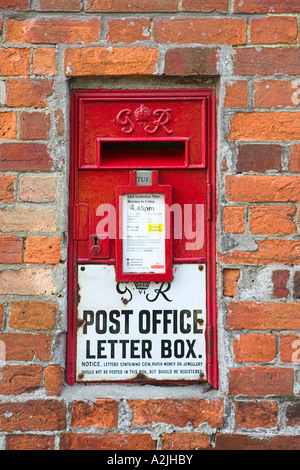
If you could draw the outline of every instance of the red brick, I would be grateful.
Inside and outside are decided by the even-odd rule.
[[[263,428],[270,428],[278,426],[278,406],[277,402],[273,401],[252,401],[246,402],[238,401],[234,403],[235,407],[235,425],[237,429],[246,428],[250,429]]]
[[[6,359],[8,361],[32,361],[36,359],[40,361],[52,361],[52,356],[51,348],[52,346],[52,335],[48,334],[37,334],[23,333],[19,334],[13,333],[0,333],[0,340],[5,343]]]
[[[268,264],[272,265],[276,264],[295,265],[300,264],[300,242],[297,240],[271,239],[273,240],[264,239],[266,240],[256,240],[257,247],[257,251],[233,251],[223,255],[220,258],[221,262],[227,264],[239,264],[252,265],[250,264],[264,265]]]
[[[0,263],[6,263],[11,264],[18,263],[22,263],[22,256],[23,242],[22,238],[20,238],[14,235],[0,235]]]
[[[128,43],[126,44],[132,43],[136,41],[144,41],[150,39],[150,20],[143,18],[126,18],[122,19],[115,19],[107,20],[108,29],[107,36],[107,42],[114,44],[119,42]]]
[[[217,11],[223,13],[227,13],[228,9],[228,0],[182,0],[182,11],[193,11],[208,12]]]
[[[82,6],[82,0],[39,0],[39,4],[38,9],[40,11],[80,11]]]
[[[55,291],[55,286],[52,280],[51,271],[50,269],[25,268],[17,270],[4,270],[0,272],[0,295],[52,295]]]
[[[0,329],[4,328],[3,327],[3,319],[4,311],[4,307],[1,303],[0,305]]]
[[[290,156],[288,169],[292,172],[300,172],[300,144],[295,144],[291,146],[290,151]]]
[[[15,48],[10,47],[6,48],[0,48],[0,60],[1,66],[0,75],[5,76],[13,76],[28,75],[30,70],[30,49],[22,48]]]
[[[296,17],[277,17],[269,17],[257,18],[250,20],[250,36],[252,44],[272,44],[295,43],[297,42],[297,21]]]
[[[163,2],[160,0],[132,0],[129,2],[126,0],[87,0],[87,11],[96,12],[118,12],[116,13],[125,12],[177,12],[177,0],[164,0]]]
[[[238,269],[231,269],[225,268],[223,271],[223,295],[226,296],[231,297],[235,297],[237,293],[237,290],[238,282],[240,278],[240,270]]]
[[[24,393],[31,393],[40,388],[42,383],[42,367],[38,365],[23,366],[9,366],[5,365],[1,370],[0,389],[0,394],[7,395],[18,395]]]
[[[290,334],[286,335],[280,335],[280,350],[281,362],[286,363],[290,363],[299,364],[300,362],[300,335],[295,335]]]
[[[294,373],[292,368],[266,367],[246,367],[242,369],[231,369],[229,376],[229,394],[236,395],[263,396],[271,395],[280,396],[292,396],[293,394]]]
[[[299,137],[300,129],[300,113],[296,112],[254,112],[250,113],[236,113],[231,120],[231,125],[229,137],[229,140],[255,140],[259,141],[263,140],[274,141],[285,140],[290,141]]]
[[[116,400],[108,399],[97,399],[96,402],[91,404],[87,402],[73,402],[72,413],[72,418],[71,427],[79,427],[88,428],[92,426],[96,426],[101,429],[118,428],[118,414],[119,404]]]
[[[138,47],[124,48],[126,47],[120,47],[109,50],[104,47],[89,47],[85,48],[79,47],[73,47],[65,49],[65,57],[64,68],[66,76],[121,75],[151,75],[155,73],[158,60],[158,49],[154,48]]]
[[[63,389],[64,371],[64,370],[61,366],[57,365],[49,365],[45,368],[44,372],[45,382],[45,388],[48,396],[49,395],[56,395],[56,396],[60,395]]]
[[[165,57],[165,67],[164,71],[165,75],[174,76],[196,76],[200,75],[207,76],[217,76],[218,72],[217,67],[218,49],[213,47],[186,47],[182,48],[174,48],[167,50]]]
[[[52,169],[53,162],[50,156],[46,145],[39,143],[0,143],[0,171],[47,171]]]
[[[241,329],[264,330],[270,329],[273,330],[279,330],[300,329],[300,304],[296,302],[294,303],[290,302],[286,303],[276,302],[258,302],[250,301],[248,302],[230,302],[228,305],[227,328],[239,330]]]
[[[79,19],[61,18],[45,18],[35,17],[37,18],[21,20],[9,19],[6,22],[6,41],[16,43],[48,44],[67,43],[76,43],[78,40],[86,44],[95,42],[99,43],[100,25],[100,20],[96,18],[87,19],[83,20]]]
[[[65,127],[64,114],[62,110],[61,109],[57,109],[55,110],[54,111],[54,115],[55,123],[56,135],[60,136],[65,134]]]
[[[238,234],[244,233],[245,229],[245,207],[241,206],[227,206],[229,207],[224,207],[223,212],[223,223],[224,231],[228,233],[240,233]]]
[[[296,271],[294,275],[293,284],[294,293],[293,291],[293,297],[299,299],[300,297],[300,271]]]
[[[9,303],[10,311],[11,311],[8,322],[10,328],[21,330],[50,330],[55,329],[57,312],[57,304],[45,302],[27,301],[14,301]]]
[[[251,171],[256,172],[263,172],[269,170],[276,170],[281,171],[281,145],[272,144],[251,144],[247,145],[243,145],[239,146],[239,153],[238,153],[236,166],[237,172],[247,172]]]
[[[276,270],[272,272],[273,292],[273,296],[277,298],[284,298],[288,296],[289,294],[289,290],[287,287],[287,282],[289,278],[290,272],[289,270]]]
[[[17,137],[17,113],[15,112],[0,112],[0,139],[16,139]]]
[[[7,434],[6,437],[6,450],[13,450],[17,451],[26,450],[26,451],[31,450],[54,450],[54,442],[55,436],[44,435],[32,434]]]
[[[218,450],[286,450],[298,450],[300,443],[300,436],[288,436],[264,437],[260,436],[259,439],[249,435],[231,434],[217,434],[215,442],[215,449]]]
[[[239,338],[234,338],[233,345],[234,361],[240,363],[248,362],[255,363],[259,363],[270,362],[274,360],[276,356],[276,335],[266,334],[268,335],[260,334],[246,334],[244,335],[240,335]]]
[[[15,201],[14,188],[14,183],[16,178],[14,175],[10,175],[4,174],[6,175],[0,175],[0,201],[6,203]]]
[[[3,9],[14,10],[25,11],[29,10],[29,0],[0,0],[0,8]]]
[[[173,433],[169,434],[163,433],[161,440],[161,448],[163,451],[170,450],[202,450],[200,449],[207,450],[211,449],[210,440],[210,436],[208,435],[196,433]]]
[[[32,79],[24,78],[22,79],[11,79],[7,80],[7,89],[6,102],[7,106],[14,107],[43,107],[48,106],[47,98],[52,94],[53,90],[53,80],[49,79],[44,79],[40,78]]]
[[[33,65],[32,69],[34,74],[39,75],[56,75],[56,57],[55,57],[57,50],[56,48],[36,48],[33,53]]]
[[[292,75],[300,75],[300,50],[297,48],[263,47],[261,48],[243,48],[235,50],[234,61],[234,74],[239,75],[273,75],[277,73],[282,73]]]
[[[246,43],[246,34],[247,24],[246,20],[241,19],[223,18],[182,18],[173,20],[165,19],[158,19],[154,20],[153,29],[153,37],[155,42],[160,43],[170,42],[183,44],[184,43],[215,44],[227,44],[240,45]]]
[[[46,114],[38,112],[21,112],[21,131],[20,138],[26,140],[49,140],[50,122],[50,114]]]
[[[23,402],[9,403],[0,403],[0,431],[46,431],[63,430],[66,426],[66,408],[63,402],[47,399],[49,400],[31,400]]]
[[[286,412],[286,425],[289,426],[299,426],[300,424],[300,405],[299,403],[295,403],[288,406]]]
[[[261,205],[259,206],[249,206],[249,212],[250,216],[249,223],[250,230],[252,234],[269,235],[280,235],[297,233],[297,228],[293,220],[296,213],[296,207],[289,205]]]
[[[299,180],[297,176],[283,176],[261,175],[228,175],[226,178],[226,196],[230,201],[245,202],[299,202],[300,194]]]
[[[248,85],[246,80],[240,80],[236,81],[226,81],[226,94],[225,98],[224,107],[234,108],[235,107],[239,107],[243,108],[248,106]]]
[[[254,82],[254,107],[260,107],[264,108],[271,107],[296,107],[299,105],[298,90],[297,92],[298,85],[295,87],[296,82],[293,80],[278,80],[263,79]]]
[[[149,450],[155,450],[155,443],[150,434],[120,434],[116,433],[104,434],[94,434],[72,433],[61,433],[60,448],[62,450],[134,450],[138,451]]]
[[[299,13],[299,0],[276,0],[276,2],[273,0],[234,0],[234,12],[241,13]]]
[[[24,263],[50,264],[58,264],[61,259],[61,253],[60,249],[61,239],[60,237],[55,237],[51,238],[47,237],[27,237],[25,247]]]
[[[212,427],[223,428],[223,404],[222,400],[213,401],[197,399],[171,399],[165,399],[135,400],[128,402],[133,412],[132,424],[135,426],[151,425],[151,423],[166,423],[181,427],[185,427],[190,421],[194,428],[205,422]]]

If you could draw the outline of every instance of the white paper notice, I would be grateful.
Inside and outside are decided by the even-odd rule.
[[[165,198],[164,194],[125,194],[123,197],[123,273],[164,273],[166,269],[165,262]]]

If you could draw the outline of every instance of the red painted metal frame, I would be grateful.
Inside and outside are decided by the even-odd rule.
[[[119,235],[123,232],[122,227],[122,205],[121,201],[123,195],[128,194],[152,194],[150,193],[164,194],[165,198],[165,204],[169,207],[171,207],[171,199],[172,189],[170,185],[158,185],[158,173],[155,171],[152,172],[152,184],[148,186],[140,186],[136,184],[136,178],[135,173],[133,170],[130,174],[130,182],[129,186],[121,186],[116,188],[116,200],[118,201],[116,214],[117,222],[117,232],[118,236],[116,242],[116,262],[115,266],[116,272],[116,280],[119,282],[141,282],[145,281],[156,282],[167,282],[172,281],[173,277],[172,250],[172,241],[171,237],[165,238],[165,273],[123,273],[123,240]],[[165,212],[165,232],[171,234],[172,232],[171,220]]]
[[[178,89],[176,90],[106,90],[102,91],[86,90],[77,90],[71,91],[70,136],[70,166],[69,189],[69,210],[68,219],[69,227],[68,250],[68,318],[67,351],[67,383],[72,386],[76,380],[76,347],[77,325],[77,250],[78,240],[76,240],[76,213],[75,206],[78,202],[78,187],[79,177],[78,173],[80,156],[80,146],[82,142],[82,127],[83,107],[85,102],[99,100],[103,101],[120,100],[150,100],[155,97],[163,102],[168,99],[181,100],[202,100],[205,113],[205,133],[202,129],[202,137],[205,148],[205,161],[199,165],[190,164],[188,168],[203,168],[206,172],[207,194],[206,257],[197,260],[197,262],[206,262],[207,282],[207,327],[206,332],[207,354],[207,381],[214,388],[218,387],[217,334],[216,270],[216,217],[217,211],[216,194],[216,106],[214,90],[202,90]],[[191,258],[175,260],[172,262],[192,262]],[[187,381],[181,382],[177,380],[173,382],[178,385],[192,383]],[[96,169],[92,165],[85,168]],[[115,260],[106,260],[111,264]],[[130,385],[137,382],[129,381]]]

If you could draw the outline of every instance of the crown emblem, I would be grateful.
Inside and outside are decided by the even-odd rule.
[[[135,110],[134,114],[136,121],[141,123],[141,125],[145,125],[145,123],[149,121],[152,113],[151,112],[144,104],[142,104]]]
[[[138,290],[147,290],[150,284],[150,282],[134,282],[135,286]]]

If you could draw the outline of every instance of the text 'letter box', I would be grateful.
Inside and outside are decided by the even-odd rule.
[[[69,234],[67,379],[70,385],[76,382],[177,383],[209,382],[212,386],[217,387],[215,272],[215,96],[212,90],[178,90],[129,91],[86,91],[76,90],[71,92],[71,134]]]

